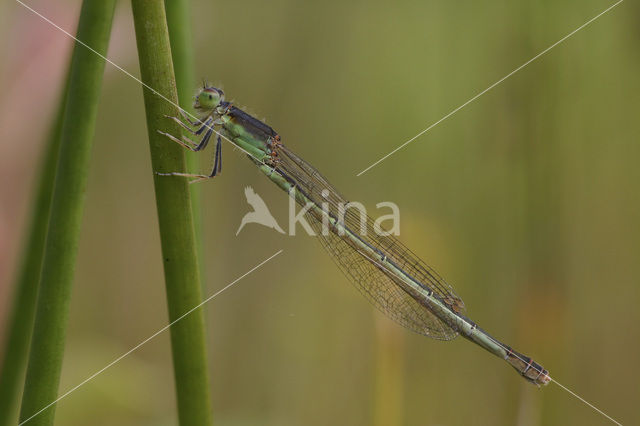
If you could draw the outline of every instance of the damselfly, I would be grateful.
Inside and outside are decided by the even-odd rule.
[[[346,275],[372,304],[385,314],[412,331],[440,340],[451,340],[459,334],[509,363],[529,382],[538,385],[546,385],[551,379],[547,370],[530,358],[515,351],[491,336],[466,316],[463,302],[449,285],[432,269],[393,236],[381,235],[377,226],[369,217],[345,208],[348,202],[319,172],[291,151],[282,143],[279,135],[271,127],[224,100],[223,90],[205,85],[196,94],[194,106],[200,118],[193,121],[181,110],[182,118],[170,117],[191,134],[202,137],[197,141],[184,136],[180,139],[167,133],[158,131],[173,141],[193,151],[203,150],[215,132],[217,139],[213,170],[208,176],[175,172],[157,174],[193,177],[196,181],[216,176],[221,170],[221,135],[247,153],[249,158],[263,173],[307,210],[305,214],[326,250]]]

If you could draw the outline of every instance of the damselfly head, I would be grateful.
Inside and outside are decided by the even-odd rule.
[[[221,89],[210,87],[205,86],[199,90],[195,98],[194,107],[198,112],[204,112],[204,113],[212,111],[222,102],[224,101],[224,93]]]

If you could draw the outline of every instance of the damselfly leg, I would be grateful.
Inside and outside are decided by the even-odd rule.
[[[205,149],[214,131],[214,125],[219,123],[210,115],[204,119],[196,121],[192,121],[182,109],[180,113],[185,120],[194,127],[199,126],[199,128],[193,129],[177,117],[173,116],[164,116],[179,124],[182,128],[191,133],[198,136],[204,132],[204,136],[197,142],[183,135],[181,140],[170,134],[159,130],[156,131],[172,141],[194,152],[197,152]],[[167,173],[156,173],[162,176],[178,176],[196,178],[189,183],[193,183],[212,178],[221,172],[221,138],[218,134],[214,159],[214,164],[210,175],[175,172]]]
[[[190,133],[195,135],[199,135],[205,130],[210,128],[214,124],[214,120],[212,116],[209,116],[202,120],[192,121],[186,113],[181,109],[180,114],[182,115],[183,119],[187,121],[192,127],[187,125],[186,123],[179,118],[174,116],[165,115],[165,117],[171,119],[181,126],[184,129]],[[191,128],[196,127],[197,129]]]

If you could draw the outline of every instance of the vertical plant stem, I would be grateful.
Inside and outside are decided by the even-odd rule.
[[[51,212],[42,265],[42,271],[29,359],[20,416],[20,421],[25,421],[56,399],[58,389],[63,356],[70,297],[82,217],[86,183],[104,66],[104,60],[83,46],[76,44],[71,63],[67,100],[62,127],[58,166],[51,203]],[[104,55],[107,49],[114,10],[115,0],[84,0],[80,14],[77,38]],[[55,403],[29,421],[30,425],[53,425]]]
[[[155,175],[154,179],[163,258],[169,317],[171,322],[201,302],[201,291],[189,191],[186,178],[166,177]],[[211,424],[211,417],[203,313],[198,309],[170,328],[179,417],[181,426],[206,426]],[[133,12],[142,80],[160,94],[175,103],[177,99],[168,33],[163,0],[132,0]],[[168,102],[145,88],[144,97],[153,171],[184,171],[185,162],[183,149],[167,140],[157,133],[158,128],[172,133],[179,133],[179,127],[163,115],[176,115],[176,108]]]
[[[404,422],[403,416],[404,388],[405,377],[404,370],[405,343],[403,331],[394,324],[377,316],[376,327],[375,371],[373,375],[374,387],[373,422],[373,426],[401,426]]]
[[[193,114],[193,92],[194,60],[192,35],[190,30],[191,26],[189,0],[165,0],[166,15],[177,90],[178,98],[180,107]],[[191,199],[195,234],[201,277],[201,282],[205,280],[203,262],[202,219],[201,196],[200,185],[190,185]],[[199,173],[199,157],[197,152],[185,151],[187,169],[191,173]]]
[[[23,375],[34,321],[36,302],[49,217],[60,144],[66,97],[68,87],[66,84],[61,94],[57,112],[42,156],[38,182],[32,207],[32,214],[14,292],[15,293],[8,323],[4,357],[0,369],[0,426],[6,426],[13,424],[17,411],[14,406],[21,388],[19,384]]]

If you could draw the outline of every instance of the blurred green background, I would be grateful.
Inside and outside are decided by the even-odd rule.
[[[623,3],[361,177],[357,173],[611,5],[606,1],[443,1],[271,1],[215,2],[193,1],[193,31],[197,56],[194,89],[203,78],[225,89],[226,97],[276,128],[285,143],[324,173],[349,199],[363,202],[375,217],[377,201],[394,201],[401,208],[401,239],[450,282],[465,301],[469,316],[492,334],[542,363],[553,377],[625,424],[640,424],[637,402],[640,395],[640,289],[639,93],[638,4]],[[204,200],[205,294],[212,294],[281,248],[284,253],[206,305],[215,423],[221,425],[534,425],[607,424],[607,420],[553,384],[539,390],[523,381],[510,367],[461,338],[446,344],[412,334],[379,314],[353,289],[317,243],[302,232],[292,238],[252,224],[235,237],[241,218],[249,209],[242,190],[250,185],[263,197],[282,226],[286,228],[288,199],[236,150],[223,145],[223,175],[201,185]],[[107,64],[71,310],[61,391],[66,391],[167,323],[163,278],[141,88],[136,82]],[[4,327],[42,145],[56,104],[72,44],[68,38],[13,1],[0,3],[0,185],[0,334]],[[164,333],[58,404],[57,425],[176,425],[169,335]],[[129,2],[119,3],[109,57],[137,76],[138,68]],[[29,4],[73,34],[81,2],[32,0]],[[202,169],[210,169],[213,151],[202,154]]]

